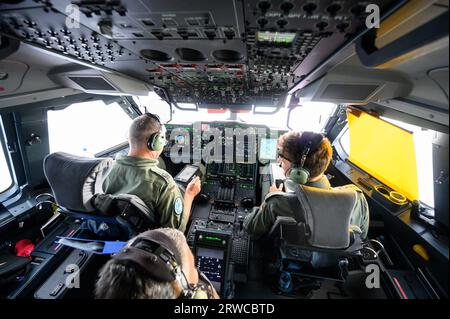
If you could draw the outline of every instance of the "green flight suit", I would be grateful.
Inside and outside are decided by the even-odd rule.
[[[118,156],[113,166],[112,170],[103,183],[103,189],[105,193],[112,194],[130,194],[135,195],[142,199],[148,207],[155,215],[155,220],[159,221],[161,227],[169,227],[178,229],[184,233],[188,220],[184,213],[184,204],[183,197],[178,187],[172,177],[169,173],[159,168],[157,159],[149,159],[130,156]]]
[[[293,212],[286,196],[280,196],[280,192],[274,192],[266,195],[265,199],[260,208],[246,217],[243,224],[252,239],[258,239],[269,232],[275,221],[278,216],[285,216],[295,218],[295,216]],[[359,227],[362,232],[362,238],[366,239],[369,226],[369,210],[367,202],[361,190],[354,185],[346,185],[338,188],[351,188],[356,190],[358,194],[357,202],[353,211],[350,223]],[[331,186],[326,176],[317,182],[307,183],[306,186],[315,187],[325,189],[330,189]]]

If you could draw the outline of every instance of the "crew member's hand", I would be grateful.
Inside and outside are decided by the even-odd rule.
[[[199,177],[197,176],[187,185],[185,194],[191,198],[193,198],[199,194],[201,190],[201,181]]]
[[[275,183],[274,183],[270,186],[269,191],[269,193],[276,192],[282,192],[283,190],[283,184],[282,182],[278,188],[277,188]]]

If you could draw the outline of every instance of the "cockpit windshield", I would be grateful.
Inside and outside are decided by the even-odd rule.
[[[198,107],[194,104],[180,103],[173,107],[172,112],[172,119],[170,114],[171,110],[167,103],[156,94],[152,92],[147,96],[135,96],[133,99],[140,109],[142,113],[149,112],[155,113],[159,115],[163,122],[169,122],[178,124],[183,123],[192,123],[196,121],[223,121],[230,120],[243,122],[248,124],[265,125],[271,128],[287,129],[286,128],[309,130],[320,132],[323,128],[327,120],[336,108],[336,104],[319,102],[306,102],[293,108],[252,105],[252,110],[231,110],[226,108],[220,109],[209,109]]]

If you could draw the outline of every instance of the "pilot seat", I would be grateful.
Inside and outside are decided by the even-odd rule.
[[[126,240],[148,229],[155,228],[156,224],[154,215],[140,198],[134,195],[126,194],[112,195],[103,193],[102,184],[112,167],[113,160],[109,158],[85,158],[61,152],[56,152],[46,156],[44,160],[44,173],[51,188],[59,213],[83,220],[83,227],[100,237],[106,236],[110,239],[122,239]]]
[[[332,281],[343,284],[348,276],[349,269],[358,267],[359,261],[363,254],[367,253],[367,248],[359,227],[350,224],[352,210],[356,203],[358,195],[354,189],[348,188],[325,190],[296,184],[295,192],[285,193],[293,210],[295,218],[290,217],[278,216],[267,237],[268,243],[272,245],[272,249],[268,249],[266,257],[269,261],[268,273],[274,276],[274,286],[279,294],[311,296],[313,291],[319,289],[324,281]]]

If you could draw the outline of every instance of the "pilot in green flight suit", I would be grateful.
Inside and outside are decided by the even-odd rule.
[[[286,176],[292,176],[293,163],[301,163],[303,158],[303,167],[309,171],[309,177],[304,184],[307,186],[325,189],[330,189],[331,186],[327,178],[324,174],[332,158],[332,148],[330,142],[320,134],[309,132],[297,132],[291,131],[281,136],[278,142],[278,160]],[[258,210],[248,215],[244,221],[244,227],[250,235],[252,239],[258,239],[269,232],[275,221],[277,216],[295,217],[288,200],[282,193],[283,185],[278,188],[274,185],[272,185],[261,206]],[[362,239],[366,238],[369,226],[369,210],[367,202],[362,191],[354,185],[348,185],[343,187],[349,187],[357,191],[358,199],[351,216],[351,224],[359,227],[362,232]],[[290,177],[285,181],[284,186],[287,191],[294,191],[295,187],[295,183]],[[305,150],[309,147],[309,151]]]
[[[190,215],[193,199],[200,191],[201,184],[199,178],[195,178],[189,183],[183,196],[171,175],[158,167],[158,159],[166,142],[165,137],[165,129],[156,115],[146,113],[133,121],[129,130],[129,138],[130,148],[128,156],[119,156],[116,160],[110,173],[103,184],[104,192],[110,194],[133,194],[143,200],[160,224],[155,226],[176,228],[184,232]]]

